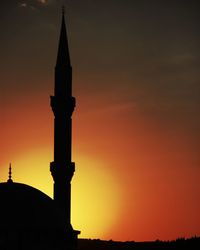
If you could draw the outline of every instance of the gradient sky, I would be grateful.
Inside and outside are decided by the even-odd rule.
[[[199,11],[200,5],[197,1],[161,0],[86,0],[62,1],[48,0],[11,1],[1,0],[0,5],[0,126],[0,181],[6,181],[9,162],[13,165],[13,181],[26,183],[52,195],[53,184],[49,169],[49,163],[53,158],[53,115],[50,108],[49,96],[53,93],[54,73],[61,16],[60,6],[64,3],[66,7],[69,44],[73,69],[73,92],[78,102],[73,118],[73,159],[76,163],[76,172],[72,182],[72,221],[74,228],[82,231],[81,237],[120,240],[134,240],[138,241],[162,239],[163,240],[200,235],[200,115],[200,54]]]

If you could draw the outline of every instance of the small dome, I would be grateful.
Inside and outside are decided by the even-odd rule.
[[[9,227],[14,228],[49,228],[63,228],[65,227],[63,218],[59,212],[52,199],[42,192],[30,186],[24,184],[12,182],[5,183],[0,183],[0,227],[7,228]]]

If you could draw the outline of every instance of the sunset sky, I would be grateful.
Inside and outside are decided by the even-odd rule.
[[[74,228],[80,230],[82,238],[93,238],[143,241],[160,239],[165,240],[200,235],[200,73],[200,36],[199,29],[200,17],[199,13],[200,5],[196,0],[87,0],[70,0],[66,1],[46,0],[1,0],[0,6],[0,182],[7,181],[9,163],[12,162],[13,180],[31,185],[52,196],[53,182],[48,166],[53,159],[53,114],[51,110],[49,96],[53,94],[54,82],[54,73],[61,19],[61,6],[65,3],[69,43],[73,73],[73,94],[77,100],[77,106],[73,115],[73,160],[76,164],[76,171],[72,181],[72,224]]]

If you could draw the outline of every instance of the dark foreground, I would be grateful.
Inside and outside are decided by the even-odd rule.
[[[192,237],[194,238],[187,239],[181,238],[174,241],[159,241],[159,240],[152,242],[136,242],[132,241],[126,242],[106,241],[98,240],[83,239],[79,239],[78,246],[78,250],[133,250],[155,250],[159,249],[174,250],[178,249],[183,250],[185,249],[190,250],[200,250],[200,237]]]

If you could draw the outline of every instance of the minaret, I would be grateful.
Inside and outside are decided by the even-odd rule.
[[[72,95],[72,67],[71,67],[68,43],[66,27],[64,13],[63,9],[62,17],[62,21],[60,35],[57,58],[55,69],[55,81],[54,96],[51,96],[51,105],[54,115],[54,161],[50,165],[50,170],[53,177],[54,183],[54,199],[56,203],[62,212],[65,218],[68,235],[77,238],[78,231],[73,230],[71,223],[71,215],[70,211],[71,205],[71,180],[73,176],[75,169],[75,163],[71,160],[72,142],[72,116],[75,106],[75,99]]]

